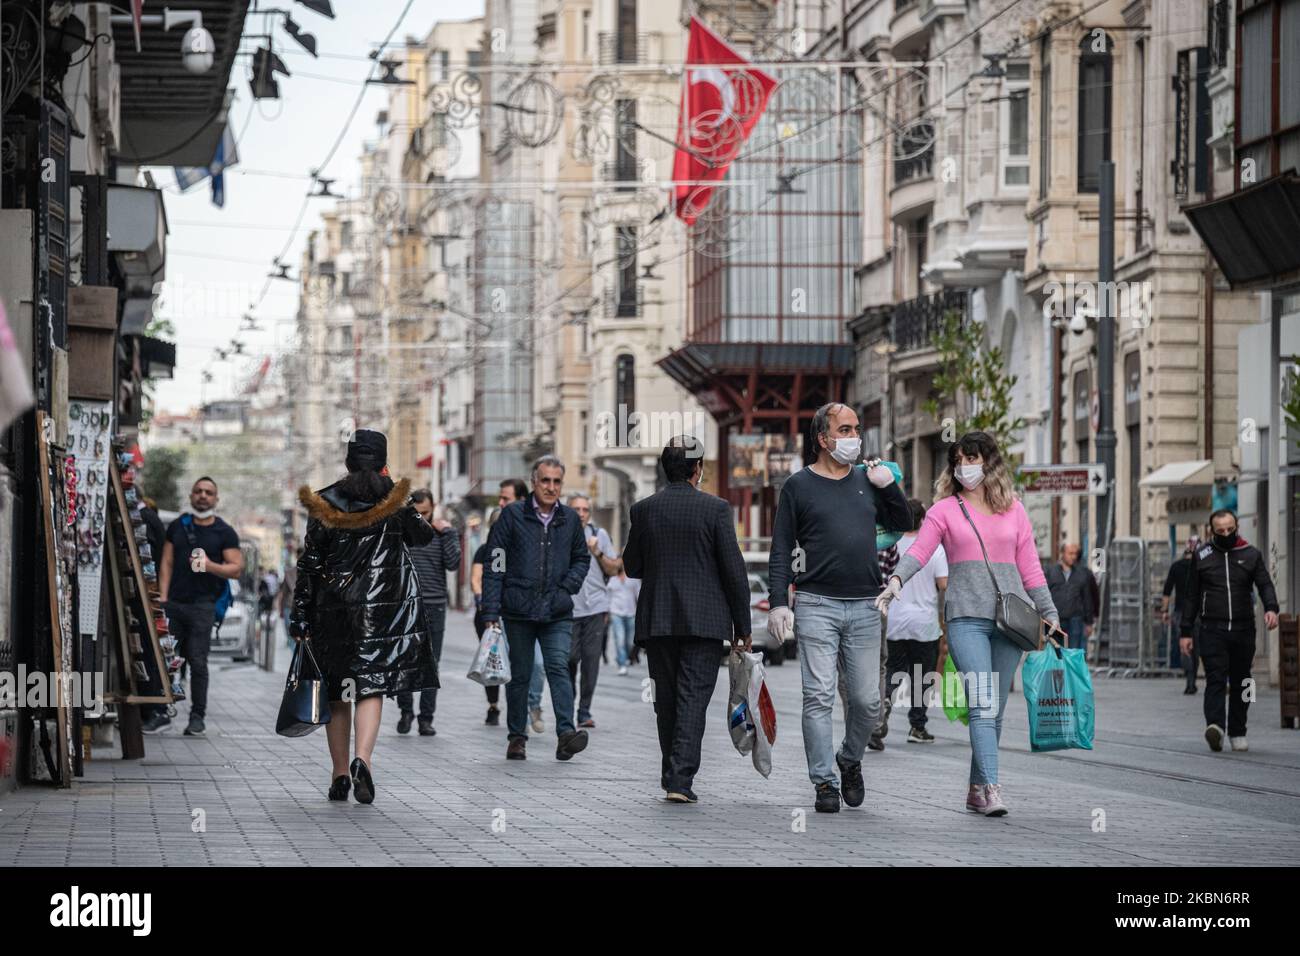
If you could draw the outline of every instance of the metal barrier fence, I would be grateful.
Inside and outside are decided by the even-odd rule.
[[[1103,609],[1096,667],[1114,676],[1170,676],[1180,672],[1171,663],[1171,656],[1177,636],[1177,621],[1164,624],[1159,611],[1164,581],[1171,563],[1169,543],[1130,537],[1121,537],[1113,540],[1107,551],[1101,590]]]

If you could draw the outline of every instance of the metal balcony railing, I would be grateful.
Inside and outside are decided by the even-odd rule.
[[[963,324],[968,320],[967,293],[955,290],[945,290],[929,295],[922,295],[894,306],[891,322],[891,340],[900,353],[929,347],[942,326],[946,315],[954,310],[958,313]]]
[[[643,314],[645,302],[644,289],[638,284],[634,294],[622,294],[617,290],[609,291],[604,298],[604,317],[613,320],[619,319],[638,318]]]
[[[600,32],[598,36],[598,56],[600,65],[625,64],[640,64],[648,61],[651,33]]]
[[[603,182],[616,185],[621,189],[634,189],[640,185],[640,173],[635,157],[628,156],[616,160],[606,161],[601,164],[601,177]]]
[[[930,121],[920,121],[912,124],[903,131],[896,142],[894,166],[894,185],[901,185],[909,181],[931,176],[934,151],[934,127]]]

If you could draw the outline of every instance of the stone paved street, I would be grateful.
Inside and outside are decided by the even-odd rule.
[[[969,753],[964,730],[932,709],[933,746],[906,745],[906,715],[896,711],[884,753],[868,753],[864,763],[868,792],[863,809],[815,815],[800,739],[798,662],[769,671],[780,720],[772,777],[764,781],[734,750],[724,729],[726,670],[720,667],[695,806],[668,805],[658,790],[658,754],[651,705],[642,701],[643,666],[620,678],[611,662],[602,671],[593,710],[598,725],[588,750],[567,764],[556,761],[548,697],[546,734],[532,739],[526,763],[505,762],[505,729],[484,727],[484,691],[464,677],[474,640],[467,616],[449,614],[435,738],[396,735],[397,707],[389,702],[373,767],[379,796],[370,807],[326,802],[329,768],[324,733],[288,740],[272,732],[283,679],[246,665],[215,665],[206,739],[183,738],[178,727],[146,740],[148,757],[130,762],[100,750],[70,793],[29,787],[0,799],[0,865],[550,865],[869,864],[873,865],[1038,864],[1069,866],[1291,864],[1300,858],[1300,732],[1278,730],[1276,695],[1265,689],[1251,715],[1250,753],[1209,754],[1201,738],[1200,698],[1181,695],[1181,681],[1097,680],[1098,730],[1094,753],[1030,754],[1023,697],[1012,695],[1004,735],[1002,778],[1013,813],[998,821],[962,811]],[[206,832],[191,831],[198,809],[206,822]],[[1105,832],[1093,832],[1097,812],[1104,812]]]

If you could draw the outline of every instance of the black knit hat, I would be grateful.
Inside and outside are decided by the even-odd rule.
[[[386,436],[381,432],[364,429],[355,430],[352,438],[349,442],[345,464],[349,472],[361,470],[379,471],[385,467],[387,459],[387,445]]]

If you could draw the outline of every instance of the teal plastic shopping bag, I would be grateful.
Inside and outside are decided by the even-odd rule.
[[[1025,698],[1027,702],[1031,749],[1036,752],[1070,749],[1092,749],[1095,717],[1093,688],[1083,649],[1062,649],[1054,642],[1045,649],[1028,653],[1023,666],[1022,675]]]

